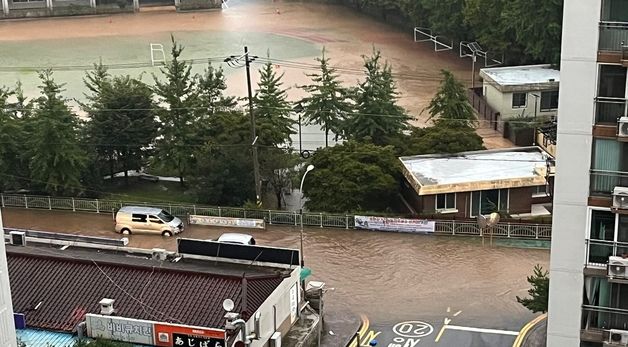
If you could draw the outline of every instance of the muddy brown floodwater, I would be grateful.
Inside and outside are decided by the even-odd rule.
[[[371,322],[384,325],[406,320],[419,319],[439,322],[449,309],[462,312],[456,319],[457,323],[492,328],[517,330],[533,316],[516,303],[515,296],[525,296],[528,288],[526,277],[537,263],[547,268],[550,251],[540,250],[482,246],[477,238],[432,236],[337,229],[307,228],[304,234],[304,250],[305,264],[313,270],[312,279],[324,281],[335,290],[328,294],[329,304],[341,309],[349,308],[355,312],[368,314]],[[69,233],[120,238],[113,230],[112,215],[17,209],[2,209],[5,227],[26,228]],[[252,234],[260,244],[295,248],[299,247],[299,231],[296,227],[270,226],[266,231],[249,230],[244,232]],[[130,235],[130,247],[157,248],[176,249],[176,239],[150,235]],[[189,238],[210,239],[217,238],[225,229],[189,226],[181,236]]]

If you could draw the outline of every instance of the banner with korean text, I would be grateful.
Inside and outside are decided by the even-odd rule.
[[[367,216],[361,216],[355,215],[355,229],[364,229],[382,231],[417,233],[433,233],[435,230],[435,221],[422,220],[418,219],[389,218],[385,217]]]
[[[210,216],[194,215],[190,215],[188,219],[189,224],[194,224],[210,226],[237,227],[235,228],[265,229],[265,223],[263,219],[252,219],[240,218],[220,217]]]

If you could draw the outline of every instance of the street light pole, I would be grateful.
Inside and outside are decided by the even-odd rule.
[[[300,262],[302,267],[304,266],[303,243],[303,234],[304,230],[303,225],[303,202],[302,202],[304,194],[303,193],[303,186],[305,178],[308,173],[314,169],[314,165],[309,164],[305,172],[303,175],[300,186],[300,241],[300,252],[301,258]]]
[[[252,59],[250,58],[247,45],[244,48],[244,55],[239,57],[231,56],[223,61],[228,63],[237,62],[243,57],[245,59],[245,63],[247,83],[249,110],[251,125],[251,140],[254,175],[255,182],[256,204],[257,207],[261,207],[261,181],[260,176],[257,143],[256,128],[255,115],[253,109],[253,98],[250,71],[250,62],[257,58]]]

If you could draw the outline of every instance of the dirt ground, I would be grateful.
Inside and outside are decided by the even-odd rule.
[[[235,0],[229,2],[229,8],[221,11],[178,13],[171,10],[89,17],[75,17],[4,21],[0,22],[0,67],[0,85],[13,85],[17,79],[22,80],[27,95],[33,96],[37,94],[35,69],[44,66],[66,66],[65,71],[56,72],[58,80],[66,82],[67,96],[71,99],[82,99],[84,90],[82,83],[85,67],[101,60],[106,64],[137,63],[150,64],[149,43],[163,43],[167,54],[171,33],[186,47],[184,58],[203,58],[212,57],[220,60],[227,56],[241,54],[243,45],[248,45],[252,53],[262,58],[252,65],[259,69],[263,58],[280,59],[274,63],[279,72],[284,73],[284,87],[290,87],[289,98],[294,101],[303,96],[303,91],[295,87],[310,82],[305,73],[316,72],[312,67],[323,46],[347,86],[355,85],[362,77],[362,55],[368,55],[376,47],[389,62],[396,76],[400,94],[399,104],[407,109],[413,118],[413,126],[427,126],[427,112],[422,112],[440,84],[440,69],[448,69],[464,82],[470,85],[470,62],[457,56],[456,50],[448,52],[434,52],[431,43],[413,43],[412,33],[398,30],[341,6],[320,4],[263,0]],[[233,69],[223,64],[227,76],[228,92],[243,97],[247,94],[244,69]],[[160,74],[158,68],[146,66],[139,68],[113,70],[117,73],[136,75],[144,73],[143,80],[151,82],[150,73]],[[513,146],[488,129],[481,132],[489,148]],[[193,70],[200,72],[205,64],[198,64]],[[252,80],[257,82],[258,74],[254,71]]]

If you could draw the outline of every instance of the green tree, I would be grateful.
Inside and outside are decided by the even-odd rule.
[[[356,111],[345,121],[344,132],[347,138],[354,139],[361,141],[368,138],[375,144],[386,144],[386,137],[397,135],[407,128],[409,118],[402,107],[397,105],[398,94],[390,66],[387,62],[381,63],[381,52],[373,50],[373,55],[369,57],[363,56],[366,78],[364,82],[360,83],[354,95],[356,107]]]
[[[402,135],[396,138],[390,140],[390,144],[396,148],[396,152],[398,156],[406,156],[427,154],[452,153],[481,150],[485,149],[482,138],[477,134],[473,128],[467,127],[452,127],[440,124],[426,128],[414,128],[409,135]]]
[[[464,86],[458,81],[457,81],[452,73],[446,70],[442,70],[443,79],[437,93],[431,101],[427,108],[430,115],[429,119],[434,119],[434,124],[441,124],[449,126],[471,126],[475,118],[475,112],[468,100],[467,96],[467,92]]]
[[[538,264],[534,267],[534,271],[533,275],[527,277],[527,280],[532,287],[528,290],[529,298],[524,298],[516,297],[517,301],[534,313],[539,312],[545,313],[548,309],[549,285],[549,272],[545,270]]]
[[[312,156],[311,163],[316,167],[309,175],[304,186],[304,193],[308,200],[306,204],[307,208],[314,211],[323,211],[340,213],[362,211],[383,211],[388,209],[396,200],[399,189],[399,179],[400,175],[398,159],[395,155],[392,146],[382,147],[369,143],[362,143],[350,140],[342,144],[319,150]]]
[[[9,102],[9,98],[15,97],[16,91],[5,87],[0,87],[0,192],[9,189],[18,188],[20,175],[22,173],[23,161],[23,141],[25,137],[23,133],[23,127],[17,114],[16,107],[14,103]]]
[[[225,77],[222,68],[215,69],[212,65],[210,61],[207,67],[202,74],[197,77],[198,98],[199,104],[199,109],[203,114],[200,116],[203,120],[206,116],[210,116],[218,112],[223,111],[227,111],[235,107],[237,103],[234,97],[224,95],[227,87]]]
[[[93,72],[88,73],[84,81],[87,87],[94,94],[88,95],[89,104],[85,105],[90,118],[86,131],[90,141],[95,147],[95,153],[98,160],[109,163],[109,172],[111,176],[120,168],[125,174],[125,181],[128,185],[128,171],[133,169],[138,170],[143,166],[149,154],[149,146],[154,143],[157,134],[156,109],[151,88],[142,82],[129,76],[116,76],[111,78],[102,66],[97,66]]]
[[[516,34],[516,42],[524,48],[524,52],[534,59],[541,62],[557,64],[560,62],[560,56],[562,28],[563,0],[518,0],[505,2],[503,13],[503,30],[510,30]]]
[[[436,35],[444,35],[456,40],[464,40],[469,38],[468,29],[465,24],[463,14],[465,0],[419,0],[427,13],[427,19],[429,26]]]
[[[272,64],[269,62],[260,69],[260,80],[253,99],[254,111],[256,118],[256,133],[259,138],[258,143],[262,145],[276,147],[290,142],[290,135],[295,133],[293,126],[296,122],[289,117],[292,111],[290,102],[286,101],[287,95],[286,90],[281,88],[283,84],[281,81],[283,75],[277,75],[273,68]]]
[[[348,91],[341,86],[338,75],[335,69],[329,66],[329,58],[325,58],[325,49],[323,49],[321,58],[315,58],[320,64],[321,73],[308,74],[314,83],[301,87],[310,95],[300,100],[303,107],[303,113],[306,124],[316,124],[321,126],[321,130],[325,130],[325,146],[328,147],[329,130],[336,134],[336,139],[342,132],[342,126],[346,115],[351,112],[352,106],[349,101]]]
[[[32,178],[36,184],[51,194],[61,194],[71,192],[79,192],[81,188],[81,176],[85,166],[86,158],[85,153],[80,144],[79,135],[79,121],[76,115],[72,113],[61,95],[63,85],[58,84],[54,81],[52,71],[46,70],[38,73],[41,83],[40,89],[42,94],[37,100],[32,121],[33,131],[30,135],[28,143],[28,154],[30,158],[29,165]]]
[[[190,169],[194,164],[195,158],[190,148],[197,143],[198,112],[195,111],[198,106],[198,95],[196,85],[196,80],[191,73],[191,65],[180,58],[184,48],[175,42],[174,36],[172,40],[171,59],[161,71],[165,76],[165,81],[161,81],[157,76],[153,75],[155,82],[154,90],[158,97],[161,104],[164,105],[158,116],[161,125],[160,132],[161,137],[157,143],[157,153],[163,167],[175,167],[181,184],[183,187],[185,177]]]
[[[190,173],[190,184],[199,202],[216,205],[241,206],[249,199],[255,196],[253,173],[251,168],[250,131],[248,115],[233,110],[232,112],[216,112],[203,127],[203,137],[210,140],[205,141],[203,146],[197,150],[198,163]]]
[[[508,51],[514,53],[516,47],[514,31],[505,29],[502,16],[505,0],[466,0],[463,12],[464,20],[470,30],[473,34],[473,40],[480,42],[483,48],[489,51],[489,53],[504,52]],[[521,53],[516,56],[521,58]]]
[[[283,205],[283,196],[284,192],[291,188],[293,179],[296,175],[296,167],[298,163],[298,155],[292,154],[289,149],[281,148],[263,148],[260,152],[260,158],[261,176],[265,178],[266,184],[266,190],[275,196],[277,209],[281,209]]]

